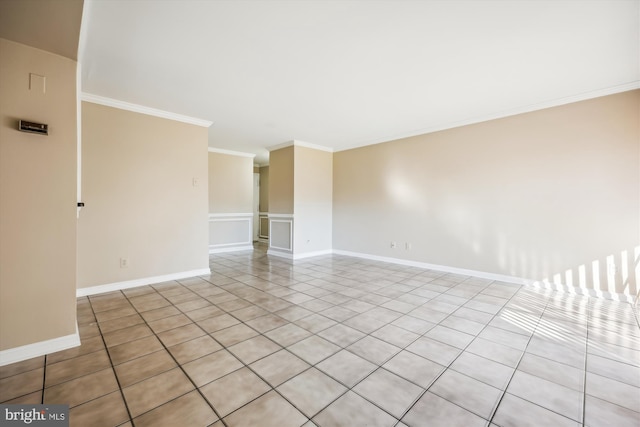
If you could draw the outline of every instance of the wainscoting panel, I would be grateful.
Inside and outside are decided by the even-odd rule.
[[[209,214],[209,253],[214,253],[241,250],[248,249],[252,249],[253,213],[226,213],[222,214]]]
[[[289,214],[269,214],[269,252],[274,254],[281,253],[285,253],[289,255],[293,254],[293,215]]]
[[[259,238],[262,239],[269,239],[269,222],[268,213],[259,212]]]

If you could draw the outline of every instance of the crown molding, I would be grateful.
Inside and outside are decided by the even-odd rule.
[[[615,94],[635,90],[640,88],[640,79],[632,82],[602,89],[586,92],[579,94],[514,108],[498,112],[476,117],[420,129],[404,133],[397,134],[363,142],[357,142],[345,148],[336,149],[335,152],[345,151],[377,144],[395,141],[401,139],[413,137],[464,126],[508,117],[573,103]]]
[[[175,113],[118,100],[97,95],[84,92],[81,93],[81,101],[89,102],[115,108],[153,116],[191,124],[207,128],[211,126],[213,122],[206,120],[191,117]]]
[[[293,140],[284,143],[269,147],[266,148],[269,152],[292,146],[297,146],[314,149],[331,153],[335,151],[333,148],[297,140]]]
[[[229,155],[238,156],[242,157],[255,158],[256,154],[230,150],[222,149],[211,147],[209,147],[208,150],[210,152]]]

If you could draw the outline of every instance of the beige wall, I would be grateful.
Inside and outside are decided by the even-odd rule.
[[[209,176],[209,249],[213,251],[220,250],[227,250],[233,247],[248,247],[252,244],[253,216],[253,179],[254,169],[252,157],[234,155],[215,152],[209,152],[208,172]]]
[[[293,205],[294,191],[294,147],[291,146],[276,150],[270,152],[269,165],[269,183],[268,187],[269,209],[269,213],[288,214],[293,214],[294,204]]]
[[[259,212],[269,212],[269,166],[264,166],[259,168],[260,178],[260,189]]]
[[[532,279],[555,279],[566,287],[575,286],[636,295],[633,256],[640,239],[640,130],[640,90],[624,93],[377,145],[336,153],[334,159],[334,212],[333,242],[337,249]],[[607,277],[607,256],[613,257],[617,266],[615,277]],[[390,249],[390,241],[397,241],[397,249]],[[411,243],[412,249],[405,249],[405,243]]]
[[[0,38],[0,318],[0,351],[73,334],[76,330],[75,294],[76,274],[76,152],[77,144],[76,105],[76,62],[50,53],[5,40]],[[16,130],[18,119],[47,123],[51,129],[48,136],[20,132]],[[46,76],[46,92],[29,88],[29,73]]]
[[[295,173],[294,178],[294,251],[296,255],[308,252],[314,252],[332,249],[332,188],[333,153],[309,148],[302,146],[294,146]]]
[[[88,287],[208,268],[207,165],[207,128],[90,103],[82,102],[82,193],[86,207],[82,209],[78,225],[78,287]],[[129,258],[129,268],[120,268],[120,258]]]
[[[253,158],[219,153],[215,152],[208,152],[209,203],[209,213],[251,213],[253,210]]]

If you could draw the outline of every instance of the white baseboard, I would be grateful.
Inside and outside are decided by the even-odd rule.
[[[333,254],[342,255],[378,261],[427,269],[462,275],[471,276],[491,280],[501,281],[521,285],[525,285],[533,283],[534,281],[517,277],[465,269],[421,262],[381,256],[333,249]]]
[[[204,275],[209,275],[212,273],[208,267],[204,269],[201,269],[181,272],[163,275],[131,280],[96,286],[83,288],[78,288],[76,291],[76,296],[80,297],[98,294],[120,290],[133,288],[152,284]]]
[[[10,349],[0,351],[0,366],[3,366],[36,357],[60,351],[79,346],[81,343],[77,325],[76,323],[76,332],[73,334],[22,346]]]
[[[570,294],[590,296],[597,298],[633,303],[634,297],[628,294],[613,293],[601,291],[593,289],[582,288],[561,284],[557,284],[549,282],[504,275],[486,272],[420,262],[395,258],[334,249],[332,254],[348,256],[409,266],[463,275],[521,285],[538,289],[547,289]]]
[[[226,247],[210,247],[209,251],[209,255],[210,254],[226,253],[231,252],[246,251],[254,249],[252,245],[242,245],[244,246]]]
[[[267,251],[267,255],[270,255],[288,259],[293,261],[293,254],[290,252],[286,252],[275,250],[271,248],[270,247]]]
[[[293,259],[296,260],[314,257],[318,256],[329,255],[333,254],[335,252],[331,249],[326,250],[318,251],[317,251],[305,253],[293,254]]]

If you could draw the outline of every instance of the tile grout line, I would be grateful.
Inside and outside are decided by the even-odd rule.
[[[547,295],[545,306],[537,320],[536,325],[528,339],[526,344],[516,364],[512,373],[509,378],[499,399],[497,403],[493,409],[488,420],[490,425],[493,421],[493,420],[504,397],[507,393],[507,391],[517,371],[529,345],[536,332],[542,318],[549,304],[551,297]]]
[[[474,337],[475,338],[468,343],[459,353],[445,368],[431,383],[424,393],[422,393],[418,400],[427,393],[442,375],[450,369],[452,365],[466,350],[479,336],[489,325],[498,315],[502,309],[520,292],[519,288],[518,291],[511,295],[498,311],[492,315],[491,320],[488,321],[483,327]],[[488,420],[481,416],[479,417],[489,422],[486,424],[490,424],[493,417],[494,412],[496,411],[503,396],[506,392],[506,386],[504,391],[500,390],[501,395],[492,411],[490,415],[490,419]],[[437,394],[432,392],[432,393],[448,402],[457,406],[468,412],[477,416],[479,415],[468,409],[461,406],[456,403],[449,400]],[[477,297],[479,295],[492,284],[498,282],[494,280],[490,282],[481,290],[476,293],[473,298]],[[464,305],[459,307],[454,312],[450,313],[444,318],[436,324],[436,326],[441,324],[441,322],[454,315],[459,309],[464,307]],[[402,417],[405,417],[413,408],[417,402],[416,400],[413,405],[406,410]],[[473,379],[476,379],[474,378],[462,373],[459,373]],[[428,331],[421,335],[424,336]],[[443,344],[449,345],[451,344],[444,343]],[[469,298],[469,302],[472,299],[472,298]],[[483,384],[487,384],[481,381]],[[440,342],[442,341],[434,340]],[[426,337],[430,339],[432,338]]]
[[[446,366],[444,370],[432,381],[430,386],[425,389],[421,386],[416,384],[419,387],[424,389],[424,391],[418,395],[418,396],[409,408],[404,412],[400,418],[397,418],[398,422],[407,414],[422,396],[426,393],[433,383],[435,383],[439,377],[443,375],[451,365],[451,364],[455,362],[455,361],[459,355],[450,363],[450,364]],[[382,365],[378,365],[376,369],[375,369],[355,384],[351,387],[347,387],[347,391],[344,393],[340,395],[340,397],[345,394],[349,391],[353,391],[355,393],[359,396],[361,395],[356,392],[352,389],[371,375],[376,371],[381,368],[386,370],[386,368],[383,368]],[[401,282],[402,281],[409,279],[415,278],[415,277],[420,275],[424,272],[418,272],[402,279],[402,280],[395,282],[386,286],[383,286],[377,289],[387,288],[386,287],[392,286]],[[379,329],[383,328],[383,327],[392,323],[393,322],[389,322],[384,325],[367,334],[354,342],[349,344],[349,346],[352,345],[368,336],[371,336],[371,334]],[[487,289],[492,284],[496,282],[497,281],[492,281],[487,283],[486,283],[484,287],[474,294],[476,295],[472,296],[475,297],[481,294],[483,290]],[[382,408],[377,404],[375,402],[371,402],[370,400],[363,396],[360,396],[377,407],[390,415],[395,419],[396,419],[396,417],[387,411]],[[440,325],[440,323],[454,314],[459,309],[463,307],[464,306],[459,306],[456,310],[450,313],[446,316],[440,322],[436,323],[434,327]],[[517,291],[509,297],[505,303],[504,302],[503,307],[519,292]],[[363,314],[364,313],[359,313],[355,315],[338,323],[344,326],[348,326],[343,324],[344,321],[348,320],[353,317],[357,317],[359,314]],[[412,343],[419,339],[420,337],[424,337],[427,332],[428,334],[428,330],[426,332],[422,334],[417,334],[419,335]],[[428,299],[430,300],[414,308],[414,310],[419,307],[421,307],[425,304],[434,299],[438,297],[436,297],[432,298]],[[490,321],[485,324],[485,325],[481,331],[477,333],[475,337],[476,337],[489,325]],[[435,278],[431,278],[431,280],[430,281],[425,283],[425,285],[430,283],[431,281],[446,275],[447,274],[443,274]],[[411,291],[408,291],[402,294],[404,295],[408,294],[414,290],[421,287],[422,286],[416,286],[418,287],[414,287]],[[468,280],[468,276],[465,280],[456,283],[456,286],[461,284],[465,282],[464,281]],[[344,350],[349,351],[350,353],[354,354],[345,347],[339,346],[340,347]],[[443,295],[448,291],[443,291],[445,292],[438,292],[439,296]],[[386,308],[384,307],[383,307],[379,304],[374,304],[376,307],[381,308]],[[408,381],[413,384],[415,384],[413,381],[408,380],[403,377],[399,377]],[[397,312],[403,315],[399,317],[401,317],[405,315],[410,315],[407,313],[405,313]],[[411,343],[406,345],[401,351],[406,349]],[[330,377],[342,384],[340,381],[327,374]],[[496,317],[498,313],[497,313],[492,316],[492,320]],[[234,279],[232,277],[224,275],[230,279]],[[473,298],[467,298],[467,302],[468,302]],[[409,350],[405,350],[413,354],[416,354]],[[452,402],[448,401],[456,406],[460,406]],[[246,286],[249,286],[253,287],[253,286],[245,283]],[[471,343],[471,341],[465,348],[466,349]],[[341,306],[341,304],[336,304],[338,305],[333,305],[336,306]],[[461,355],[464,351],[464,349],[460,352]],[[331,293],[340,293],[336,291]],[[351,328],[361,332],[363,332],[353,328]],[[332,356],[328,356],[325,360],[330,357]],[[424,356],[417,355],[417,356],[422,357]],[[469,411],[465,408],[461,408],[463,409]],[[325,408],[329,406],[330,404],[326,406],[325,407]],[[425,321],[423,320],[425,319],[417,319]],[[440,342],[441,341],[435,340],[436,341]],[[241,282],[239,283],[243,283],[245,282]],[[352,299],[354,298],[349,297]],[[296,375],[300,375],[300,372],[299,374]],[[428,357],[427,360],[429,360]],[[391,359],[390,357],[389,360]]]
[[[103,334],[99,321],[97,320],[96,313],[94,310],[93,304],[88,296],[87,298],[88,302],[90,307],[91,307],[92,313],[96,321],[96,324],[100,332],[100,336],[104,346],[105,351],[109,359],[110,364],[112,372],[116,380],[117,385],[128,416],[133,426],[134,425],[132,415],[127,402],[125,398],[121,384],[115,369],[111,355]],[[123,293],[120,291],[121,295]]]
[[[589,335],[591,320],[592,313],[590,300],[587,306],[587,314],[585,347],[584,374],[583,379],[582,402],[582,426],[585,426],[586,422],[586,406],[587,384],[587,375],[589,340]]]
[[[183,368],[182,364],[178,362],[165,344],[158,336],[156,332],[152,329],[147,321],[141,313],[130,300],[126,294],[122,293],[127,301],[133,308],[136,312],[142,319],[144,323],[152,332],[154,337],[159,341],[163,348],[176,364],[183,374],[189,381],[194,387],[194,389],[200,396],[204,401],[213,411],[216,416],[220,422],[222,422],[223,426],[227,427],[227,425],[222,419],[219,414],[213,406],[203,394],[199,388]],[[150,412],[170,402],[174,401],[183,396],[184,396],[194,390],[191,390],[166,402],[165,402],[158,406],[150,409],[150,410],[138,415],[138,417]],[[176,306],[164,296],[151,285],[148,285],[159,295],[168,302],[174,307]],[[192,321],[195,325],[208,335],[210,335],[205,331],[198,325]],[[131,421],[134,426],[135,427],[135,422],[131,416]],[[185,314],[181,310],[177,309],[181,314]],[[215,338],[211,337],[214,341],[218,342]],[[182,285],[178,283],[181,287]],[[157,374],[156,376],[161,374]],[[123,398],[124,400],[124,393]]]

